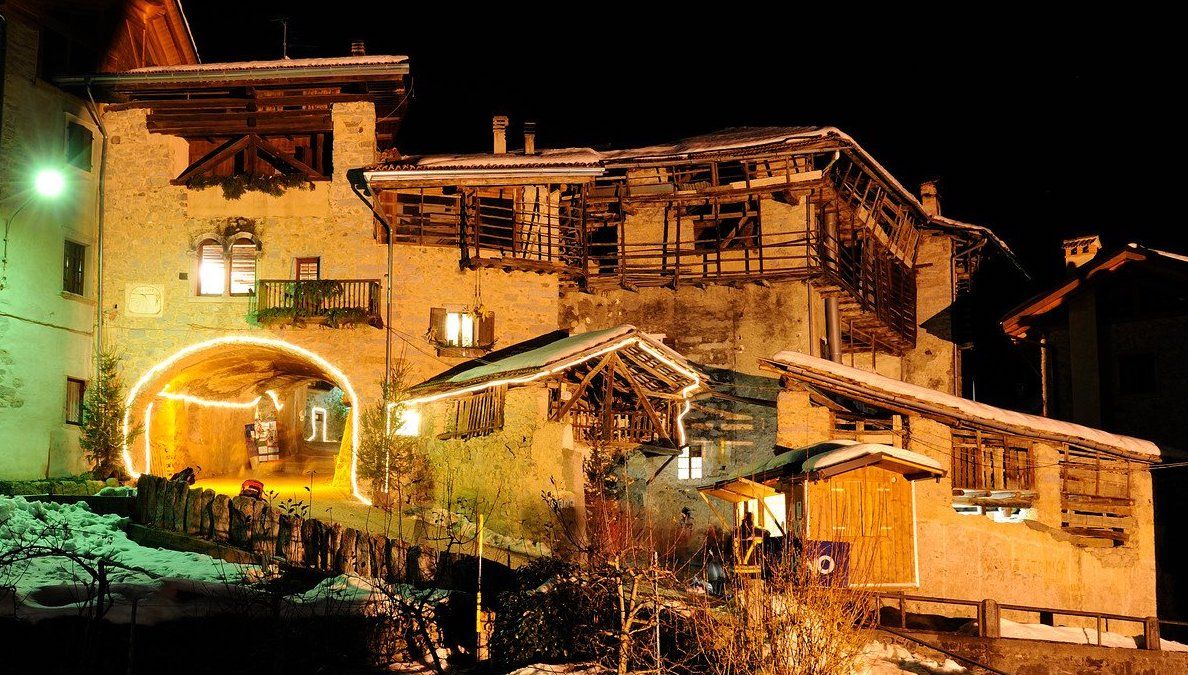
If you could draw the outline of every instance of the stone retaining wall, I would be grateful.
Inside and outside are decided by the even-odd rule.
[[[288,514],[262,500],[242,496],[230,497],[205,488],[195,488],[160,477],[144,474],[139,478],[136,505],[136,519],[143,525],[225,543],[251,552],[263,559],[276,559],[289,564],[334,573],[347,573],[415,584],[433,581],[436,565],[436,554],[396,539]]]

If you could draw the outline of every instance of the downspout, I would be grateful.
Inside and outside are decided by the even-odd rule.
[[[828,344],[830,360],[840,363],[842,359],[840,328],[840,312],[836,295],[831,295],[825,298],[826,339]],[[825,210],[823,214],[824,244],[824,266],[827,272],[837,273],[838,245],[838,223],[836,211]]]
[[[390,396],[391,357],[392,359],[391,338],[392,294],[393,284],[393,252],[392,229],[389,223],[359,189],[355,179],[363,180],[361,168],[347,171],[348,181],[353,192],[373,214],[384,227],[386,236],[386,269],[387,279],[385,301],[385,371],[383,381],[385,397]]]
[[[91,89],[89,80],[86,85],[86,91],[89,104],[87,108],[102,137],[100,166],[98,175],[96,265],[96,306],[94,348],[95,378],[99,377],[98,363],[103,349],[104,263],[105,203],[105,187],[109,142],[108,133],[101,117]]]

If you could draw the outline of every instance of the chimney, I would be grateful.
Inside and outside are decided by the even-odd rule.
[[[351,56],[366,56],[365,41],[361,40],[356,40],[351,42],[350,53]]]
[[[536,136],[536,123],[532,121],[526,121],[523,128],[524,136],[524,155],[532,155],[536,154],[536,146],[535,142]]]
[[[1095,234],[1063,240],[1062,246],[1066,268],[1076,268],[1093,259],[1102,248],[1101,237]]]
[[[924,212],[930,216],[940,216],[941,214],[936,181],[926,181],[920,185],[920,199]]]
[[[493,147],[493,154],[506,154],[507,148],[506,130],[509,123],[508,116],[499,115],[492,117]]]

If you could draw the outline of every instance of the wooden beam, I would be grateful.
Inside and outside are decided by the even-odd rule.
[[[247,147],[251,143],[249,135],[245,135],[238,138],[229,140],[220,146],[214,149],[185,169],[172,183],[177,184],[183,184],[192,178],[233,156],[239,151]]]
[[[656,412],[648,399],[647,394],[635,379],[628,368],[624,367],[622,370],[622,375],[636,395],[642,408],[652,422],[657,431],[661,434],[664,439],[672,442],[672,438],[664,424]],[[610,356],[614,358],[616,362],[622,364],[615,352],[611,352]]]
[[[595,367],[591,368],[583,378],[569,400],[562,407],[552,418],[552,421],[560,421],[567,415],[581,398],[593,378],[609,364],[612,353],[603,358]]]

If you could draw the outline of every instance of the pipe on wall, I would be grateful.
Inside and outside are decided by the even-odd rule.
[[[825,298],[826,339],[828,344],[830,360],[840,363],[842,359],[841,340],[840,313],[836,294]],[[836,211],[826,209],[823,214],[824,258],[823,262],[826,270],[837,271],[838,247],[838,217]]]

